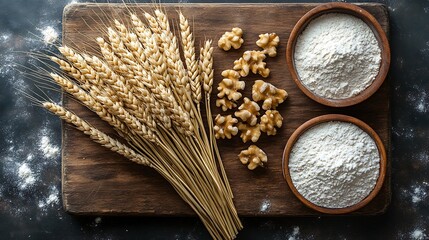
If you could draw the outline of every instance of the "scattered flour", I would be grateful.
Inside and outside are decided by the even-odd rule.
[[[426,107],[424,102],[420,101],[417,105],[416,107],[419,112],[426,112]]]
[[[95,222],[95,226],[97,226],[102,222],[102,218],[100,217],[96,217],[94,221]]]
[[[426,230],[418,229],[416,229],[410,233],[410,235],[411,239],[416,240],[422,240],[427,239],[427,235],[423,232]]]
[[[294,145],[290,154],[289,163],[289,169],[292,181],[298,192],[305,198],[316,205],[329,208],[342,208],[351,206],[363,200],[373,189],[377,181],[379,175],[380,159],[378,149],[373,139],[365,132],[356,125],[350,123],[335,121],[318,124],[303,133]]]
[[[405,119],[397,118],[395,124],[392,124],[392,129],[391,127],[392,135],[398,137],[410,139],[414,138],[415,134],[413,133],[417,130],[414,130],[415,126],[413,125],[403,127],[404,125],[408,125]]]
[[[288,240],[297,240],[298,236],[300,232],[300,228],[297,226],[293,228],[293,232],[292,233],[288,238]]]
[[[27,163],[24,163],[20,165],[18,169],[18,175],[20,179],[19,186],[19,187],[21,190],[26,189],[34,184],[36,181],[35,175],[33,174],[32,170],[28,167]]]
[[[421,186],[420,186],[413,188],[412,198],[412,202],[415,203],[422,202],[420,201],[424,200],[427,194]]]
[[[271,203],[270,201],[266,199],[267,200],[264,200],[261,204],[260,208],[260,212],[263,213],[269,212],[269,211],[271,207]]]
[[[51,144],[50,140],[48,136],[42,136],[41,141],[40,139],[39,150],[43,153],[46,158],[51,158],[55,156],[56,156],[59,151],[59,148],[56,146]]]
[[[2,43],[4,43],[8,41],[10,39],[11,35],[10,33],[4,33],[0,35],[0,39]]]
[[[43,39],[46,44],[51,44],[58,40],[58,34],[54,28],[50,26],[44,27],[46,28],[40,29],[40,30],[43,36]]]
[[[379,71],[381,60],[381,50],[374,34],[365,22],[358,18],[347,14],[333,13],[329,13],[321,16],[311,21],[298,38],[295,48],[294,60],[297,72],[302,82],[309,90],[317,95],[331,99],[343,99],[352,97],[358,95],[368,87],[373,82]]]
[[[424,182],[414,185],[409,189],[405,189],[401,192],[404,197],[412,202],[414,207],[418,204],[420,203],[424,203],[428,195],[429,183],[425,182]]]
[[[419,85],[413,85],[412,87],[407,94],[405,99],[410,105],[413,108],[419,113],[427,113],[429,110],[429,94]]]
[[[38,205],[39,209],[43,212],[46,212],[48,209],[48,207],[51,207],[58,204],[59,202],[59,192],[57,188],[55,186],[51,186],[50,188],[49,195],[44,199],[39,201]]]

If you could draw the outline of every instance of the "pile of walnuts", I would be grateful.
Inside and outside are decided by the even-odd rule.
[[[262,80],[256,80],[252,87],[252,99],[244,97],[243,102],[234,113],[234,118],[232,114],[224,116],[218,114],[215,119],[214,131],[216,139],[230,139],[240,131],[240,137],[244,143],[250,141],[256,144],[262,132],[268,135],[276,135],[277,131],[282,125],[283,118],[276,108],[280,104],[286,99],[288,95],[286,91],[278,88],[271,84]],[[266,56],[273,57],[277,56],[277,47],[279,43],[279,37],[274,33],[259,34],[259,40],[255,43],[263,50],[255,50],[245,51],[241,58],[234,61],[233,69],[229,69],[222,72],[223,79],[219,84],[217,88],[219,92],[217,96],[216,105],[225,111],[237,108],[239,100],[243,97],[241,92],[245,87],[245,81],[241,81],[240,78],[248,76],[250,73],[257,74],[264,78],[268,77],[270,73],[270,69],[266,66]],[[267,162],[267,157],[263,150],[259,148],[255,145],[251,145],[248,149],[244,150],[239,154],[239,158],[242,163],[247,165],[250,171]],[[218,46],[227,52],[230,48],[238,49],[244,41],[242,37],[243,31],[239,28],[233,28],[231,32],[227,32],[219,39]],[[261,108],[257,102],[262,102],[262,108],[266,112],[261,116]]]

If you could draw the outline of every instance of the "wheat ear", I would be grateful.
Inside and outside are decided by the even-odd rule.
[[[198,62],[196,58],[194,42],[194,38],[188,21],[183,14],[179,12],[180,23],[181,35],[183,50],[187,70],[191,85],[193,99],[195,103],[199,104],[202,98],[201,91],[201,83],[199,77],[199,71]]]
[[[145,25],[141,20],[140,18],[133,14],[130,15],[130,16],[132,24],[134,27],[134,31],[138,37],[144,48],[146,47],[147,42],[146,42],[149,37],[152,36],[152,32],[150,28]]]
[[[128,134],[128,130],[124,124],[120,121],[113,115],[106,111],[106,109],[88,93],[79,87],[70,80],[66,78],[62,77],[54,73],[49,74],[55,82],[65,91],[73,96],[78,100],[85,106],[95,113],[103,120],[108,123],[112,126],[117,130],[123,132],[124,134]]]
[[[155,37],[156,37],[156,41],[160,46],[161,42],[160,35],[162,31],[161,27],[160,27],[158,22],[156,18],[150,14],[146,12],[145,11],[144,15],[148,22],[150,29]],[[162,48],[161,51],[162,52],[163,52]]]
[[[170,84],[169,79],[165,78],[167,74],[166,69],[166,63],[165,63],[163,54],[160,50],[159,46],[157,45],[156,40],[154,36],[151,36],[147,41],[148,46],[145,49],[145,53],[148,58],[151,68],[152,72],[151,77],[152,75],[152,79],[155,83],[155,85],[162,85],[169,88]]]
[[[90,91],[90,90],[97,95],[102,95],[106,94],[110,96],[114,101],[118,101],[117,96],[113,90],[111,89],[109,85],[105,85],[101,79],[99,75],[88,63],[81,54],[76,53],[74,50],[66,46],[58,48],[62,55],[76,67],[81,73],[85,77],[85,82],[81,85],[85,90]]]
[[[91,137],[92,140],[111,150],[120,154],[134,162],[151,167],[152,167],[150,160],[145,157],[141,155],[136,153],[135,151],[123,144],[104,133],[92,126],[88,123],[80,118],[76,115],[62,107],[56,104],[49,102],[42,103],[42,106],[68,123],[73,124],[77,129],[81,131],[85,134]]]
[[[70,76],[82,83],[85,83],[86,81],[85,77],[82,75],[80,71],[70,64],[62,59],[60,59],[54,56],[52,56],[50,57],[51,61],[52,61],[58,64],[58,66]]]
[[[111,28],[108,28],[108,38],[110,42],[112,50],[120,57],[121,61],[127,65],[128,65],[132,66],[136,64],[136,61],[132,53],[128,51],[125,46],[123,41],[122,41],[120,36],[116,31]]]
[[[104,58],[108,64],[112,69],[114,71],[119,74],[123,75],[125,77],[132,77],[132,72],[122,61],[119,57],[115,55],[115,54],[109,45],[102,37],[98,37],[96,40],[100,48],[102,54]]]
[[[142,107],[144,105],[134,95],[131,91],[126,85],[126,81],[123,77],[118,75],[111,70],[107,65],[96,56],[93,56],[89,58],[84,57],[90,65],[99,73],[101,79],[115,91],[115,93],[125,105],[128,111],[132,114],[138,119],[146,124],[151,128],[154,129],[156,128],[156,124],[152,116]]]
[[[157,137],[154,132],[143,123],[142,123],[125,109],[109,98],[105,96],[98,96],[97,99],[99,101],[104,105],[105,105],[110,113],[116,116],[128,126],[130,130],[134,131],[136,134],[151,142],[157,143],[159,142]]]
[[[163,56],[164,60],[163,62],[166,63],[166,72],[164,69],[164,65],[161,65],[163,68],[157,71],[158,72],[163,71],[163,75],[168,82],[166,83],[172,83],[174,87],[172,89],[178,101],[183,109],[187,111],[191,117],[195,116],[191,106],[192,102],[188,95],[188,90],[190,90],[189,80],[187,74],[186,70],[180,57],[180,53],[176,38],[170,29],[170,25],[167,16],[161,11],[157,9],[154,12],[156,17],[160,34],[158,34],[162,47],[163,51],[160,50]],[[148,46],[152,46],[154,43],[153,39],[152,41],[147,41]]]
[[[144,48],[140,41],[139,41],[138,37],[135,33],[131,32],[126,28],[124,24],[120,23],[117,19],[114,20],[117,31],[118,34],[123,43],[129,51],[133,56],[136,64],[141,64],[146,65],[146,57],[144,53]],[[130,58],[130,56],[127,57]]]
[[[211,47],[212,41],[210,40],[206,40],[208,41],[205,41],[204,45],[201,49],[200,54],[200,71],[204,89],[207,94],[210,95],[212,91],[213,81],[213,47]]]
[[[98,85],[102,85],[102,83],[98,77],[95,70],[87,64],[87,63],[81,54],[76,53],[75,51],[67,46],[63,46],[58,48],[58,49],[64,57],[74,65],[91,84]]]
[[[178,130],[182,133],[184,133],[189,136],[193,135],[194,127],[190,121],[190,117],[188,112],[183,110],[183,108],[179,105],[174,97],[169,90],[161,85],[159,85],[157,91],[159,91],[158,97],[160,97],[158,99],[165,107],[167,109],[170,111],[173,122],[178,128]]]

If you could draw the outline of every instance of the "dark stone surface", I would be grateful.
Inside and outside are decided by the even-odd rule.
[[[71,239],[204,239],[209,237],[197,218],[79,217],[69,215],[63,211],[60,198],[61,184],[60,158],[61,136],[60,121],[36,105],[38,100],[26,97],[25,92],[39,99],[46,99],[46,96],[38,96],[31,91],[38,91],[34,84],[42,85],[52,100],[61,101],[58,92],[34,77],[37,72],[26,71],[29,75],[24,74],[25,66],[38,63],[26,53],[33,51],[52,51],[55,47],[46,45],[41,38],[41,31],[51,26],[60,34],[62,9],[70,1],[42,0],[0,0],[0,192],[0,238]],[[243,218],[245,228],[238,237],[243,239],[429,239],[429,231],[429,68],[429,0],[386,0],[378,2],[388,5],[391,23],[390,35],[392,54],[392,61],[390,73],[391,88],[392,128],[392,202],[386,214],[374,217],[275,218]]]

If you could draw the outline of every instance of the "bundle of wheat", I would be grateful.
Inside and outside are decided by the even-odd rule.
[[[213,133],[213,123],[210,108],[210,98],[213,82],[213,50],[210,40],[205,41],[200,51],[199,60],[196,54],[194,40],[188,20],[179,11],[180,47],[178,39],[171,29],[166,14],[157,8],[153,14],[144,13],[147,25],[135,14],[130,14],[132,27],[128,28],[120,22],[115,20],[113,25],[107,29],[106,39],[102,37],[96,38],[100,48],[100,57],[81,53],[67,46],[58,47],[63,57],[51,56],[51,60],[59,65],[65,74],[50,73],[51,78],[66,92],[71,95],[113,127],[126,143],[122,143],[97,129],[60,105],[50,102],[42,102],[43,107],[77,128],[99,144],[137,163],[153,168],[169,182],[183,199],[199,216],[214,239],[233,239],[242,227],[232,200],[232,194]],[[203,118],[200,103],[203,99],[207,117]]]

